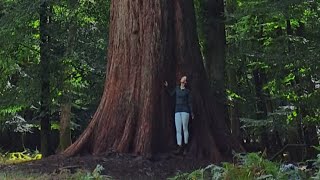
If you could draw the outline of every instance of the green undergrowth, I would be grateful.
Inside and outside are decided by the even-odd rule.
[[[220,166],[216,165],[210,165],[205,168],[196,170],[190,173],[179,173],[175,176],[168,180],[254,180],[291,180],[314,179],[318,177],[307,177],[307,173],[299,167],[292,164],[282,164],[275,162],[270,161],[262,157],[260,153],[250,153],[245,155],[235,155],[236,162],[232,163],[224,163]],[[320,157],[318,157],[318,161],[320,162]],[[317,176],[320,173],[316,174],[313,176]]]
[[[102,175],[101,173],[104,169],[101,165],[97,165],[95,169],[92,172],[84,170],[77,170],[76,173],[72,173],[68,170],[64,170],[58,173],[44,174],[31,173],[21,172],[0,172],[0,179],[3,180],[110,180],[113,178],[111,177],[106,175]]]
[[[33,152],[32,152],[29,150],[25,150],[21,152],[13,152],[1,153],[0,156],[0,165],[18,164],[24,162],[32,161],[41,159],[42,157],[42,155],[37,150]]]

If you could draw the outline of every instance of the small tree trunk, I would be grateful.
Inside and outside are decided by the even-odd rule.
[[[48,26],[50,22],[50,18],[49,14],[50,10],[50,6],[48,1],[43,1],[40,6],[40,41],[41,39],[40,48],[40,66],[41,70],[40,74],[41,82],[41,91],[40,100],[41,104],[40,111],[40,116],[41,138],[41,152],[44,157],[48,156],[49,152],[50,120],[50,113],[49,109],[50,103],[50,84],[49,80],[50,76],[50,58],[49,37],[48,30],[49,32]]]
[[[238,100],[232,100],[228,107],[228,112],[232,136],[240,141],[242,140],[240,136],[241,136],[240,127],[240,125],[241,127],[239,110],[240,106],[238,102]],[[238,84],[238,77],[237,70],[231,66],[231,67],[226,68],[227,71],[228,87],[232,92],[238,93],[237,90],[239,89]],[[236,0],[226,0],[225,3],[225,8],[226,12],[231,14],[232,13],[236,10],[238,5]],[[227,45],[227,50],[226,52],[232,57],[234,49],[234,45],[230,44],[231,45]]]
[[[231,133],[234,138],[240,141],[241,140],[240,125],[239,107],[238,100],[232,100],[230,103],[228,110],[229,113],[228,113],[230,121]],[[237,81],[237,75],[234,71],[232,68],[228,69],[228,79],[229,89],[233,91],[235,91],[237,88],[238,90]],[[235,93],[237,93],[236,91]]]
[[[319,141],[317,132],[317,128],[316,125],[312,124],[308,124],[305,131],[305,140],[307,147],[307,159],[312,159],[316,157],[318,153],[317,154],[317,150],[312,146],[319,146]]]
[[[69,79],[70,78],[68,74],[69,74],[70,69],[69,65],[64,64],[63,66],[61,84],[62,82],[62,93],[61,106],[60,127],[60,142],[57,150],[59,151],[59,152],[64,150],[71,145],[71,105],[72,103],[70,89],[71,89],[71,85]],[[74,51],[74,47],[76,39],[77,29],[75,22],[75,14],[71,15],[68,30],[68,38],[65,56],[63,57],[68,58],[72,58],[72,55]],[[70,0],[69,5],[71,10],[75,10],[78,4],[78,0]]]
[[[59,151],[63,151],[64,150],[71,145],[71,127],[70,129],[71,123],[71,104],[70,102],[68,103],[61,104],[61,108],[60,123],[60,136]]]
[[[253,74],[255,85],[256,94],[257,100],[257,110],[256,115],[257,113],[257,119],[266,119],[267,117],[267,105],[265,97],[263,91],[263,87],[265,75],[260,69],[255,69],[257,70],[254,70]],[[265,128],[261,129],[262,133],[261,134],[260,142],[262,146],[263,150],[266,149],[270,148],[269,147],[268,135]]]
[[[314,159],[317,155],[317,150],[312,146],[319,146],[319,139],[317,131],[318,130],[317,125],[316,123],[309,122],[305,122],[306,124],[305,133],[304,131],[305,138],[305,142],[307,145],[307,159]],[[314,90],[315,86],[315,83],[312,81],[312,77],[310,75],[307,80],[309,82],[307,88],[310,90]],[[304,113],[303,111],[304,118],[307,114],[312,114],[316,112],[311,112],[307,110],[306,109]]]
[[[288,140],[291,141],[295,141],[295,142],[300,144],[303,143],[304,145],[305,138],[304,140],[304,135],[302,121],[302,113],[300,105],[298,104],[296,108],[298,108],[296,110],[298,115],[295,119],[294,117],[294,122],[293,122],[295,127],[296,133],[299,136],[293,138],[292,140],[290,139]],[[290,19],[287,19],[286,22],[286,31],[288,38],[287,43],[288,41],[287,48],[287,52],[289,56],[293,56],[295,53],[294,46],[293,48],[292,43],[289,37],[293,35],[293,30]],[[289,150],[290,156],[294,161],[300,161],[304,159],[303,154],[301,149],[294,149],[294,148]],[[293,82],[294,84],[295,85],[300,82],[297,76]],[[288,137],[291,138],[293,137],[291,136]],[[298,32],[301,33],[303,32]]]
[[[286,30],[288,38],[287,42],[288,41],[287,47],[288,49],[288,53],[290,53],[291,52],[292,44],[289,38],[289,35],[290,37],[293,33],[293,32],[292,28],[291,23],[289,18],[287,21],[286,19]]]

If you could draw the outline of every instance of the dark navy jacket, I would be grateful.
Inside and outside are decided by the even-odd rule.
[[[171,91],[167,89],[168,93],[172,96],[174,96],[175,94],[176,99],[175,112],[182,112],[193,113],[192,106],[192,97],[189,89],[182,89],[178,86],[173,90]]]

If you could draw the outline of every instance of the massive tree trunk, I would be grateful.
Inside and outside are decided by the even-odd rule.
[[[219,105],[215,104],[217,100],[210,97],[210,92],[209,83],[201,56],[199,45],[197,37],[195,18],[195,14],[192,0],[179,0],[175,2],[175,6],[176,19],[175,23],[176,49],[175,54],[177,62],[177,76],[178,78],[185,74],[189,76],[189,81],[194,101],[193,101],[196,119],[191,124],[192,139],[191,142],[191,153],[203,156],[201,155],[209,156],[215,160],[218,161],[220,157],[226,156],[230,155],[232,149],[236,150],[240,150],[241,148],[238,142],[231,137],[225,121],[225,112],[221,112]],[[224,151],[224,155],[220,153]]]
[[[143,1],[121,0],[121,1],[111,1],[111,13],[110,22],[108,60],[107,75],[104,93],[99,106],[93,118],[88,127],[74,144],[65,151],[65,154],[70,155],[86,151],[95,154],[99,154],[111,150],[146,155],[159,151],[167,151],[168,145],[173,144],[173,132],[171,132],[172,123],[170,117],[168,105],[165,92],[163,90],[163,81],[170,77],[174,77],[174,60],[172,57],[173,52],[172,33],[169,28],[171,24],[169,11],[171,7],[168,1],[152,0],[154,1]]]
[[[159,0],[147,1],[141,0],[137,1],[124,0],[111,2],[111,18],[107,75],[104,93],[98,109],[88,127],[76,142],[65,151],[66,156],[88,151],[94,154],[98,154],[113,150],[117,152],[126,152],[141,155],[148,155],[167,151],[174,147],[175,141],[173,127],[173,121],[172,106],[167,106],[172,103],[164,92],[163,81],[167,80],[172,83],[182,75],[188,75],[193,97],[193,101],[196,118],[191,123],[191,146],[190,153],[197,157],[209,158],[216,162],[222,160],[221,150],[239,149],[238,143],[232,141],[224,124],[224,119],[216,115],[208,97],[209,86],[201,58],[196,31],[194,10],[192,0],[169,0],[165,1]]]
[[[49,151],[50,121],[49,107],[50,103],[50,85],[49,81],[50,71],[50,55],[49,57],[50,52],[49,41],[48,26],[50,22],[50,15],[49,17],[50,10],[50,6],[48,1],[42,1],[40,8],[40,38],[41,42],[40,47],[40,66],[41,72],[40,70],[41,82],[41,91],[40,100],[41,104],[40,111],[40,116],[41,138],[41,152],[44,157],[49,155]]]

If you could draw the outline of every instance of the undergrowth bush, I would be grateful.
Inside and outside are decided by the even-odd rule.
[[[236,154],[237,163],[223,163],[222,166],[210,165],[205,168],[196,170],[190,173],[179,173],[174,177],[168,179],[173,180],[208,180],[206,179],[215,180],[269,180],[299,180],[306,177],[303,172],[297,168],[287,168],[286,166],[282,166],[278,163],[272,162],[264,158],[258,153],[251,153],[244,155]]]
[[[316,168],[316,170],[313,177],[311,178],[314,179],[319,180],[320,178],[320,154],[318,154],[317,157],[316,161],[315,159],[314,165]]]

